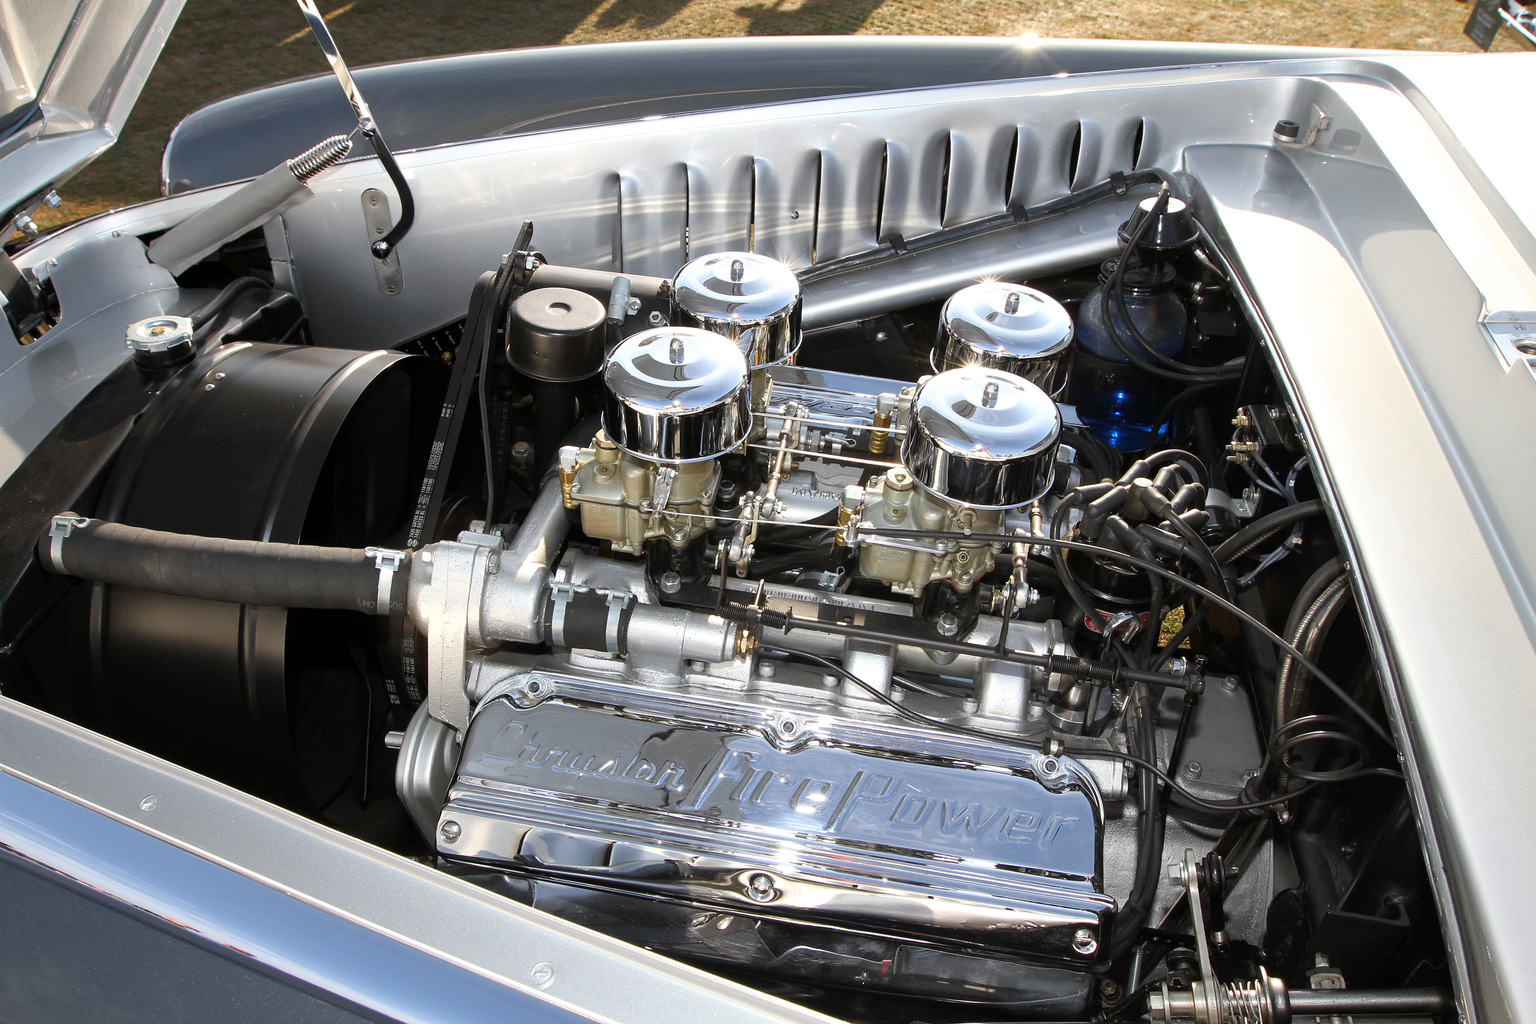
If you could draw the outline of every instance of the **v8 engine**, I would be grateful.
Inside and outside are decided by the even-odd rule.
[[[1220,1018],[1280,1021],[1284,984],[1315,951],[1299,940],[1307,886],[1333,868],[1278,850],[1272,828],[1372,830],[1371,789],[1401,782],[1366,765],[1385,748],[1346,717],[1377,698],[1359,630],[1336,629],[1350,584],[1309,473],[1309,450],[1245,309],[1241,282],[1169,176],[1146,170],[1067,198],[1043,216],[1130,195],[1116,258],[1019,281],[992,271],[990,222],[948,229],[929,244],[966,263],[972,283],[942,294],[902,273],[913,242],[803,268],[745,250],[696,254],[667,279],[559,265],[532,248],[532,226],[474,288],[465,317],[392,353],[347,355],[250,336],[254,312],[213,345],[159,344],[153,325],[131,324],[123,394],[141,402],[144,376],[161,390],[102,479],[70,493],[35,552],[61,594],[40,636],[70,639],[95,698],[68,690],[41,666],[30,678],[39,703],[79,700],[114,733],[548,912],[804,1001],[879,1020],[1080,1019],[1130,1006],[1159,1020]],[[805,297],[826,280],[872,282],[854,320],[806,327]],[[1236,988],[1210,988],[1190,947],[1216,952]],[[1291,800],[1347,783],[1350,799],[1292,814]],[[179,484],[186,465],[208,466],[196,487]]]

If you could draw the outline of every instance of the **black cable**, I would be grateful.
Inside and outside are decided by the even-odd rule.
[[[226,310],[236,297],[245,291],[259,287],[269,287],[268,283],[258,278],[250,276],[243,276],[235,279],[226,285],[213,297],[193,311],[189,316],[194,330],[201,329],[220,313]]]
[[[1247,524],[1219,545],[1213,552],[1220,564],[1230,564],[1257,547],[1270,537],[1304,519],[1327,512],[1322,500],[1314,499],[1285,507]]]
[[[1137,861],[1131,889],[1116,919],[1111,938],[1110,960],[1117,959],[1135,944],[1148,917],[1159,885],[1166,829],[1166,817],[1161,808],[1167,790],[1146,767],[1138,769],[1138,838]],[[1156,750],[1155,723],[1157,700],[1143,687],[1139,687],[1132,736],[1140,746],[1140,754],[1154,767]],[[1189,703],[1186,698],[1184,715],[1187,721]]]
[[[1140,355],[1122,337],[1110,310],[1106,306],[1104,320],[1107,336],[1126,358],[1142,372],[1165,379],[1201,383],[1221,383],[1233,381],[1241,374],[1241,365],[1227,369],[1199,367],[1168,358],[1155,350],[1131,317],[1124,295],[1124,275],[1137,244],[1167,203],[1170,193],[1165,189],[1159,193],[1149,214],[1128,238],[1114,271],[1101,293],[1101,303],[1107,303],[1112,297],[1135,346],[1141,349]]]
[[[1153,419],[1150,434],[1150,443],[1156,443],[1163,427],[1168,424],[1174,411],[1190,399],[1228,386],[1222,382],[1199,383],[1185,388],[1167,402]]]
[[[491,411],[488,401],[488,390],[489,354],[492,346],[487,339],[481,346],[477,385],[477,394],[480,410],[480,422],[486,478],[486,499],[485,520],[488,531],[495,523],[498,483],[494,459],[490,419]],[[494,311],[487,318],[487,322],[494,322]]]
[[[1022,224],[1072,211],[1108,199],[1127,194],[1131,188],[1154,184],[1173,192],[1179,191],[1177,183],[1164,171],[1155,167],[1125,174],[1114,174],[1108,179],[1032,208],[1012,210],[906,240],[898,247],[887,239],[880,239],[881,248],[854,254],[808,268],[798,274],[803,287],[840,274],[901,259],[947,245],[1003,230],[1010,230]]]
[[[1286,795],[1256,800],[1210,801],[1196,796],[1183,788],[1172,775],[1142,757],[1109,749],[1063,747],[1061,754],[1081,759],[1118,760],[1150,771],[1156,779],[1193,806],[1216,813],[1237,812],[1262,809],[1287,803],[1326,784],[1311,783]],[[902,717],[919,724],[1030,750],[1037,749],[1021,739],[947,722],[924,715],[904,706],[832,660],[812,653],[777,647],[759,642],[759,649],[812,661],[859,687]],[[1377,776],[1401,779],[1401,774],[1386,769],[1362,768],[1343,782],[1366,776]]]
[[[1118,550],[1100,545],[1051,537],[1030,536],[1027,541],[1032,545],[1045,545],[1065,551],[1078,551],[1110,558],[1158,575],[1212,601],[1239,619],[1262,632],[1273,644],[1289,654],[1335,694],[1342,702],[1387,743],[1395,746],[1390,732],[1378,722],[1334,680],[1301,652],[1260,620],[1233,602],[1212,590],[1156,564]],[[954,535],[939,531],[879,529],[860,532],[873,535],[915,539],[954,539]],[[969,534],[964,538],[971,541],[1016,542],[1020,539],[1013,535]],[[1058,571],[1066,564],[1063,558]]]

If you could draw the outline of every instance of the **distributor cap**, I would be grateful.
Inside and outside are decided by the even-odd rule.
[[[1042,497],[1052,483],[1062,418],[1055,404],[1040,387],[1006,371],[974,366],[945,371],[924,381],[913,396],[910,419],[901,452],[902,464],[916,480],[937,494],[959,504],[979,508],[1002,508],[1023,505]]]
[[[637,333],[622,341],[608,356],[603,374],[604,390],[603,427],[610,438],[622,448],[641,458],[659,461],[684,462],[712,458],[736,448],[746,436],[750,422],[750,373],[745,357],[731,340],[704,330],[683,327],[663,327]]]

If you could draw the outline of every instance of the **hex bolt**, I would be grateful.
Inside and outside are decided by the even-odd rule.
[[[668,571],[661,574],[658,579],[658,584],[661,591],[667,594],[675,594],[681,589],[681,575],[674,571]]]
[[[462,836],[462,828],[458,822],[451,820],[443,822],[440,828],[440,837],[443,842],[451,844],[457,841]]]
[[[1084,956],[1093,954],[1098,949],[1098,943],[1094,931],[1088,928],[1078,928],[1074,934],[1073,939],[1073,949]]]
[[[1184,874],[1182,865],[1179,863],[1168,863],[1166,870],[1166,877],[1169,882],[1178,885],[1182,885],[1184,881]]]
[[[954,613],[945,612],[938,617],[936,628],[940,635],[950,637],[954,636],[958,633],[959,625],[958,617]]]
[[[1191,780],[1200,778],[1203,772],[1203,767],[1200,762],[1191,760],[1184,767],[1183,772],[1186,777]]]

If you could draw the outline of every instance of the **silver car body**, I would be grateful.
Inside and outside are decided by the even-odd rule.
[[[1157,165],[1186,173],[1269,336],[1360,579],[1452,956],[1464,1019],[1492,1024],[1535,1020],[1536,805],[1525,782],[1535,774],[1536,540],[1526,521],[1536,502],[1536,363],[1514,346],[1536,314],[1536,135],[1508,105],[1536,76],[1536,55],[1455,56],[1368,53],[1112,73],[813,100],[492,139],[401,154],[417,203],[417,226],[398,254],[404,289],[388,295],[367,249],[363,191],[392,188],[375,160],[346,163],[312,185],[316,195],[266,227],[279,283],[301,296],[318,344],[385,348],[454,318],[479,272],[496,264],[525,218],[536,222],[538,247],[558,263],[666,276],[690,253],[752,247],[800,267],[868,249],[891,232],[909,236],[1055,197],[1116,172]],[[0,699],[0,842],[38,863],[290,974],[401,1019],[449,1019],[481,990],[444,983],[427,996],[351,973],[345,942],[319,949],[227,903],[189,904],[178,892],[174,856],[216,866],[223,892],[250,885],[487,983],[610,1021],[819,1019],[817,1015],[505,901],[21,705]],[[123,324],[196,304],[147,258],[140,237],[169,227],[232,191],[232,185],[161,200],[78,223],[23,250],[16,262],[54,283],[63,319],[34,345],[0,344],[0,475],[9,473],[70,408],[124,358]],[[1110,256],[1126,205],[1107,204],[1082,215],[1026,225],[978,258],[999,272],[1032,276]],[[883,302],[937,298],[974,270],[928,266],[849,289],[809,289],[806,323],[837,324]],[[106,849],[71,840],[82,809],[135,839]],[[1281,118],[1322,125],[1309,146],[1278,146],[1271,128]]]

